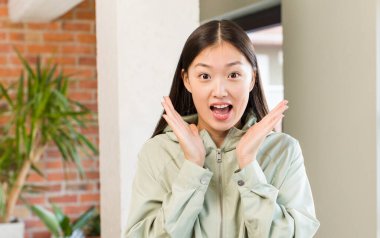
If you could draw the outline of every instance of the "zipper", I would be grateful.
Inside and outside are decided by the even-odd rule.
[[[220,238],[224,237],[223,236],[223,192],[222,179],[221,170],[222,172],[221,166],[222,168],[222,161],[221,150],[217,148],[216,161],[218,165],[218,171],[219,179],[218,177],[219,189],[220,209],[221,216],[220,225]]]

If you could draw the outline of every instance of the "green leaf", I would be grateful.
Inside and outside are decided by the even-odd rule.
[[[41,206],[37,205],[34,205],[30,206],[30,208],[33,213],[40,218],[43,223],[44,223],[49,230],[49,231],[53,233],[54,236],[60,236],[62,232],[58,221],[55,215],[51,212]]]
[[[39,175],[44,178],[46,178],[44,173],[38,168],[38,166],[33,163],[32,163],[31,167],[33,171],[34,171]]]
[[[1,182],[0,185],[0,217],[3,217],[5,212],[6,204],[6,197],[5,190],[4,192]]]
[[[4,96],[9,105],[13,108],[14,106],[13,102],[10,97],[8,93],[7,89],[5,89],[5,88],[0,82],[0,92],[2,96]]]
[[[98,155],[98,151],[96,147],[83,135],[78,133],[77,136],[79,141],[83,143],[96,155]]]
[[[62,231],[63,231],[63,234],[66,238],[66,236],[70,236],[72,234],[73,230],[71,226],[69,218],[66,215],[61,223],[60,223]]]
[[[96,215],[97,211],[98,210],[94,207],[90,207],[87,211],[80,216],[75,222],[73,226],[73,230],[82,229],[91,219],[92,218]]]
[[[17,49],[16,47],[13,47],[22,63],[25,69],[27,70],[28,74],[30,74],[34,79],[35,77],[35,75],[31,67],[30,66],[30,65]]]
[[[54,213],[59,223],[60,223],[64,220],[65,216],[61,209],[57,206],[54,204],[52,204],[53,210]]]

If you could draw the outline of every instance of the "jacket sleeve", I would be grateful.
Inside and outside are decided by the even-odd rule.
[[[171,191],[167,191],[162,185],[156,177],[161,175],[155,176],[153,171],[157,170],[149,162],[140,152],[139,157],[136,174],[133,185],[131,202],[127,225],[127,229],[124,238],[173,237],[191,237],[194,225],[202,208],[205,194],[212,176],[212,172],[207,169],[202,168],[192,162],[185,160],[182,165],[177,176],[172,184]]]
[[[298,141],[296,141],[293,148],[295,149],[290,159],[292,160],[284,179],[279,189],[268,183],[264,173],[256,160],[241,170],[234,173],[233,178],[237,184],[240,193],[243,213],[246,230],[248,237],[252,238],[285,237],[308,238],[313,237],[319,227],[320,223],[316,218],[312,193],[305,169],[303,156]]]

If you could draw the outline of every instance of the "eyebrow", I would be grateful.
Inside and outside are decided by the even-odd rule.
[[[236,65],[240,65],[243,63],[240,61],[236,61],[226,64],[227,67],[230,67]],[[199,63],[194,66],[195,67],[200,66],[210,68],[212,68],[212,66],[202,63]]]

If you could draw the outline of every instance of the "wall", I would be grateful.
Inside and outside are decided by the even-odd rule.
[[[141,1],[135,0],[119,1],[97,0],[97,33],[99,96],[100,157],[100,169],[102,189],[101,193],[102,225],[102,236],[111,238],[121,237],[125,230],[127,215],[129,211],[131,186],[134,176],[137,154],[143,144],[151,135],[163,109],[160,103],[162,96],[168,95],[174,72],[182,48],[188,36],[199,25],[199,4],[197,0],[181,1],[172,0],[156,1]]]
[[[379,0],[370,0],[361,2],[340,0],[335,1],[321,0],[317,1],[283,0],[282,4],[284,43],[284,75],[285,99],[289,99],[289,105],[284,122],[284,130],[298,139],[302,147],[315,201],[317,215],[322,225],[316,237],[335,237],[339,238],[362,237],[376,237],[377,227],[377,186],[378,162],[376,144],[379,143],[377,134],[379,119],[376,114],[379,107],[377,100],[379,93],[377,89],[379,76],[377,70],[379,58],[378,46],[379,38],[376,31],[379,27],[377,20],[379,12]]]
[[[221,19],[219,18],[230,19],[234,17],[238,17],[264,9],[279,4],[281,0],[233,0],[235,1],[227,0],[199,0],[200,4],[200,21],[202,22],[210,20],[216,18]]]
[[[8,18],[7,0],[0,0],[0,82],[7,84],[18,79],[21,65],[11,46],[16,46],[30,62],[35,62],[38,53],[47,61],[48,57],[53,57],[63,71],[68,74],[75,73],[75,80],[70,87],[70,97],[97,111],[97,84],[96,73],[95,0],[86,0],[61,18],[49,23],[11,23]],[[46,173],[47,179],[42,178],[33,172],[27,181],[36,185],[46,186],[48,191],[43,193],[25,196],[30,203],[48,206],[50,201],[56,203],[73,218],[77,218],[79,214],[92,205],[99,205],[99,193],[100,187],[97,157],[94,161],[86,157],[83,162],[88,181],[81,181],[76,173],[71,168],[66,184],[64,180],[64,176],[61,171],[62,165],[58,150],[50,146],[39,164],[41,170]],[[31,215],[27,209],[19,203],[16,214],[26,222],[26,238],[50,238],[50,235],[37,217]],[[92,124],[84,132],[96,144],[98,140],[98,133],[97,124]]]

